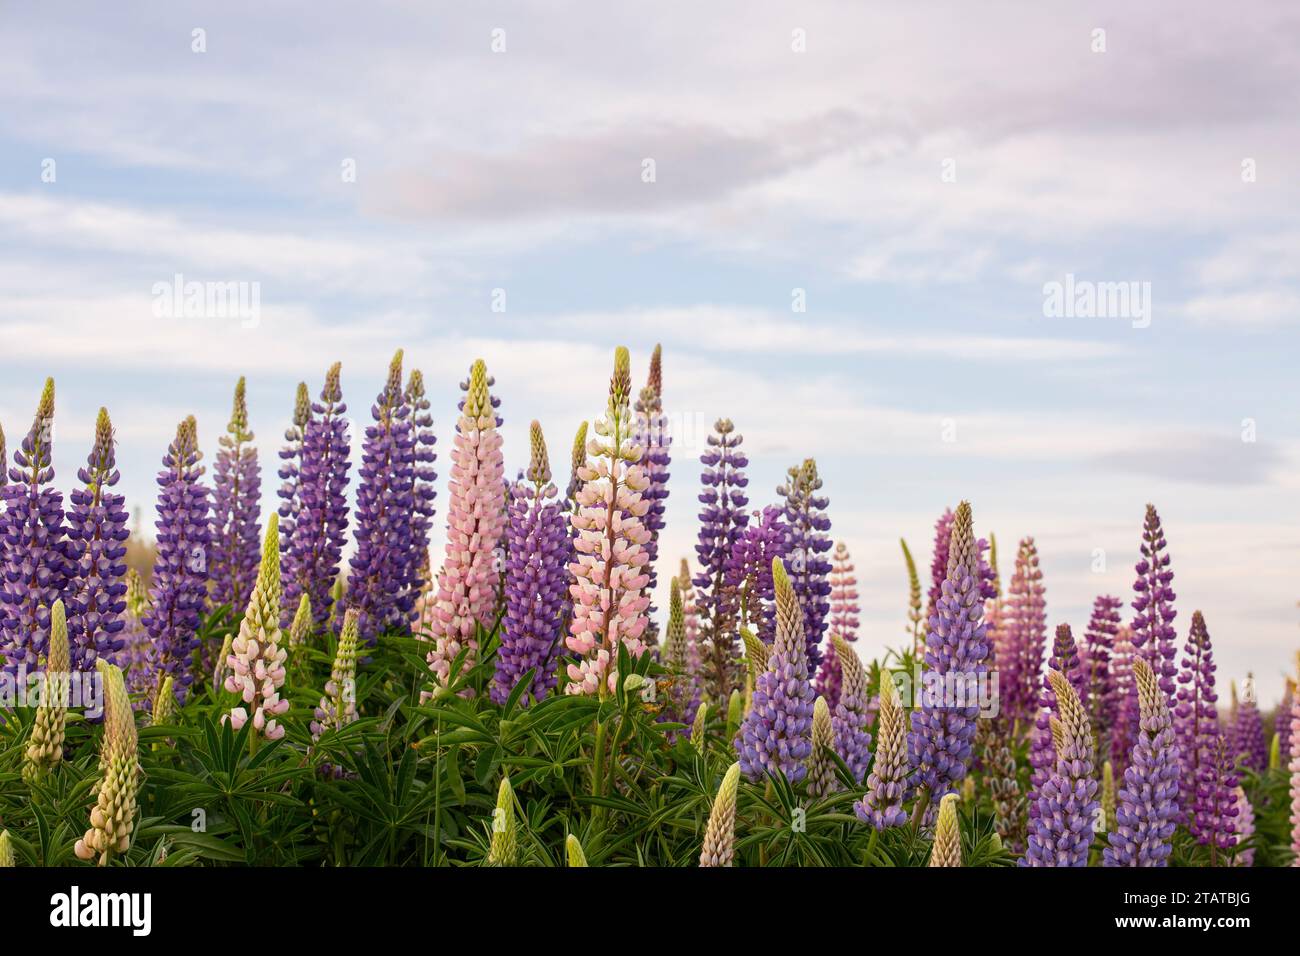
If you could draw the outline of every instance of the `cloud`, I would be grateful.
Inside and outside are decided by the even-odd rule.
[[[1238,434],[1210,435],[1202,434],[1177,436],[1097,456],[1094,463],[1106,469],[1150,476],[1171,481],[1207,485],[1246,487],[1270,484],[1286,460],[1281,450],[1271,443],[1244,442]]]

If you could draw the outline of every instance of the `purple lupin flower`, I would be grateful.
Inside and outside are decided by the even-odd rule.
[[[209,489],[199,482],[205,470],[199,463],[203,454],[198,450],[196,421],[192,415],[180,423],[176,436],[163,459],[163,469],[156,478],[160,488],[157,506],[157,554],[151,578],[150,605],[143,620],[152,641],[149,669],[157,689],[169,675],[179,702],[183,703],[192,680],[191,659],[200,642],[197,635],[201,610],[207,594],[208,555],[211,539]]]
[[[942,796],[954,790],[970,768],[978,711],[976,691],[987,670],[988,649],[983,618],[984,602],[982,594],[978,545],[973,532],[971,506],[963,500],[955,513],[948,555],[947,577],[934,616],[930,619],[925,658],[925,685],[920,689],[920,705],[912,711],[908,745],[912,787],[925,789],[919,809],[928,801],[933,807]]]
[[[351,557],[348,584],[349,606],[358,610],[358,633],[372,647],[383,632],[408,630],[416,593],[412,585],[418,576],[412,539],[414,505],[415,437],[402,384],[402,352],[399,348],[391,362],[386,383],[370,410],[375,423],[366,427],[356,506],[356,553]]]
[[[1030,753],[1031,773],[1031,793],[1036,793],[1044,787],[1057,766],[1057,760],[1052,731],[1052,721],[1061,719],[1061,714],[1054,687],[1052,675],[1058,673],[1064,675],[1078,695],[1083,682],[1076,645],[1069,624],[1060,624],[1056,631],[1048,673],[1043,679]],[[1039,804],[1031,797],[1029,808],[1031,819],[1038,814]]]
[[[255,435],[249,430],[244,376],[240,377],[235,388],[232,413],[225,435],[221,436],[213,470],[212,537],[209,568],[210,606],[227,605],[236,618],[243,613],[255,584],[261,555],[260,498],[260,474],[256,448],[250,444]]]
[[[1232,728],[1232,749],[1240,767],[1261,774],[1268,766],[1268,745],[1264,734],[1263,723],[1256,696],[1253,675],[1249,673],[1243,685],[1243,693]]]
[[[839,635],[833,635],[832,642],[840,665],[841,681],[840,692],[832,713],[832,725],[835,750],[848,768],[855,782],[861,783],[870,765],[872,736],[868,730],[873,716],[867,691],[867,678],[860,659],[847,640]]]
[[[407,386],[406,399],[411,408],[411,420],[415,438],[414,496],[412,544],[416,552],[417,581],[413,585],[417,593],[430,583],[423,578],[420,568],[431,567],[429,560],[430,538],[436,509],[435,505],[437,472],[435,466],[437,456],[434,450],[437,440],[433,428],[434,421],[430,410],[431,402],[426,394],[423,376],[420,370],[412,370]]]
[[[741,625],[753,628],[764,643],[770,645],[775,637],[775,607],[771,569],[773,560],[786,558],[787,531],[781,507],[767,506],[757,517],[759,521],[743,530],[727,560],[724,575],[724,589],[733,595]]]
[[[284,432],[286,444],[278,453],[282,463],[277,473],[282,482],[277,494],[282,501],[278,508],[280,532],[280,546],[282,555],[286,555],[289,551],[298,513],[302,510],[302,504],[299,491],[306,427],[312,416],[312,405],[306,382],[299,382],[296,390],[294,411],[290,427]]]
[[[642,390],[634,408],[636,415],[636,444],[643,446],[642,466],[649,485],[642,494],[642,499],[650,503],[642,522],[651,535],[644,548],[649,558],[644,568],[650,577],[646,592],[652,595],[657,583],[656,563],[658,558],[659,538],[665,525],[666,499],[669,493],[667,487],[671,457],[670,450],[671,442],[667,416],[663,413],[662,398],[662,347],[656,344],[651,358],[647,385]],[[646,609],[651,618],[650,631],[657,630],[653,617],[655,609],[653,604]]]
[[[1210,847],[1211,865],[1218,865],[1219,852],[1231,850],[1237,843],[1236,819],[1238,812],[1236,793],[1238,782],[1234,756],[1225,735],[1217,734],[1213,739],[1201,743],[1194,794],[1191,801],[1191,831],[1201,845]]]
[[[19,666],[34,670],[49,641],[50,609],[64,592],[70,570],[65,532],[62,494],[50,485],[54,477],[52,458],[54,399],[54,380],[47,378],[32,425],[14,456],[15,466],[7,471],[11,483],[2,488],[5,506],[0,525],[0,540],[3,544],[3,580],[0,595],[0,643],[8,659],[7,668],[11,673]]]
[[[702,469],[701,482],[698,543],[694,546],[702,569],[693,579],[701,628],[701,638],[708,648],[711,690],[715,700],[725,700],[737,680],[736,615],[736,594],[725,584],[728,564],[749,520],[745,507],[749,500],[745,492],[748,480],[743,471],[749,461],[740,448],[744,437],[735,431],[731,419],[719,419],[714,426],[714,433],[706,437],[707,449],[701,456]]]
[[[113,429],[107,410],[101,407],[97,421],[95,442],[86,465],[77,475],[84,486],[71,492],[68,516],[68,553],[71,574],[66,595],[72,670],[94,671],[97,658],[114,655],[123,648],[126,604],[126,542],[129,536],[124,497],[111,491],[121,475],[115,466],[115,445]]]
[[[1012,726],[1018,720],[1023,726],[1035,720],[1046,641],[1046,620],[1044,591],[1038,553],[1033,537],[1026,537],[1020,541],[1000,627],[1001,638],[999,646],[1000,656],[998,660],[1001,713],[1007,725]]]
[[[954,514],[951,508],[946,508],[943,514],[936,520],[934,542],[931,567],[931,583],[927,593],[926,620],[934,616],[938,600],[942,593],[942,585],[947,576],[948,556]]]
[[[1103,850],[1103,865],[1107,867],[1165,867],[1172,849],[1170,840],[1176,828],[1178,787],[1180,768],[1178,748],[1167,699],[1146,659],[1136,658],[1133,663],[1133,674],[1139,705],[1139,719],[1135,729],[1136,740],[1118,794],[1115,823],[1107,831],[1108,846]]]
[[[785,499],[785,516],[787,524],[786,557],[791,569],[791,579],[804,616],[804,633],[809,661],[809,672],[815,674],[822,658],[821,645],[829,614],[831,586],[828,578],[833,567],[827,555],[833,545],[829,533],[831,522],[825,512],[829,499],[816,493],[824,486],[812,458],[804,460],[802,466],[788,470],[789,480],[776,489]]]
[[[1290,716],[1296,691],[1296,684],[1288,677],[1285,682],[1283,697],[1274,716],[1275,732],[1278,738],[1278,742],[1280,766],[1287,767],[1290,761],[1292,736]]]
[[[563,504],[557,500],[541,425],[533,420],[530,427],[531,458],[525,481],[513,483],[510,492],[505,590],[505,609],[491,695],[493,702],[503,705],[523,675],[535,668],[529,688],[520,698],[522,706],[541,700],[556,686],[561,621],[568,581],[569,537]]]
[[[1086,867],[1100,802],[1097,798],[1098,783],[1094,777],[1093,757],[1095,747],[1087,714],[1072,684],[1059,670],[1051,670],[1049,676],[1059,715],[1051,718],[1051,733],[1054,739],[1055,766],[1045,782],[1031,793],[1031,803],[1037,806],[1037,812],[1032,814],[1026,851],[1020,862],[1021,866]]]
[[[284,590],[282,627],[288,627],[288,619],[305,593],[308,597],[315,627],[325,627],[331,614],[330,591],[338,577],[348,521],[346,491],[349,480],[350,439],[340,381],[341,363],[334,363],[328,371],[319,401],[313,404],[304,429],[302,458],[298,481],[299,510],[284,563]]]
[[[1084,651],[1082,655],[1086,701],[1095,734],[1099,755],[1107,752],[1113,716],[1111,710],[1114,676],[1111,671],[1111,661],[1120,624],[1121,598],[1101,594],[1095,599],[1089,623],[1085,635]]]
[[[1147,504],[1140,558],[1135,567],[1138,576],[1134,584],[1135,598],[1132,605],[1136,612],[1132,625],[1134,648],[1151,663],[1161,686],[1172,706],[1176,688],[1176,632],[1173,622],[1177,614],[1173,606],[1176,595],[1170,586],[1174,576],[1170,568],[1170,557],[1158,514],[1154,506]]]
[[[792,783],[799,782],[807,772],[806,762],[811,752],[811,730],[814,700],[808,670],[802,611],[785,567],[778,558],[772,565],[776,610],[776,633],[765,671],[759,676],[755,686],[751,708],[745,716],[734,743],[742,771],[754,782],[765,775],[781,773]]]
[[[1198,791],[1202,775],[1202,764],[1211,761],[1219,732],[1215,670],[1211,640],[1201,611],[1194,611],[1181,665],[1174,709],[1174,723],[1181,755],[1180,806],[1186,811],[1192,794]]]

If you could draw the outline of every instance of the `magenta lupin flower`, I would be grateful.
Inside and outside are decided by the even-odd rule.
[[[1180,789],[1182,795],[1181,806],[1186,809],[1191,795],[1201,790],[1202,766],[1213,762],[1219,733],[1215,671],[1211,641],[1203,616],[1199,610],[1194,612],[1179,675],[1174,710],[1174,724],[1181,754],[1182,770]]]
[[[936,521],[931,567],[931,582],[927,593],[926,622],[934,615],[938,599],[942,593],[942,585],[947,576],[948,554],[951,536],[952,523],[955,517],[951,508],[946,508],[944,512]]]
[[[207,595],[208,555],[211,538],[209,489],[200,482],[205,468],[199,464],[203,454],[198,450],[196,421],[192,415],[179,424],[176,436],[163,459],[163,469],[158,476],[159,491],[156,526],[157,554],[151,578],[150,605],[143,620],[152,640],[150,667],[157,688],[170,675],[178,701],[182,703],[194,676],[189,665],[199,642],[197,635],[201,610]]]
[[[756,681],[751,708],[745,716],[734,743],[742,771],[750,780],[757,781],[767,774],[782,773],[792,783],[803,779],[807,771],[806,762],[812,751],[811,736],[814,696],[809,676],[803,625],[803,614],[791,580],[781,562],[777,559],[772,566],[777,620],[775,637],[765,670]]]
[[[1101,594],[1095,599],[1086,633],[1082,656],[1086,703],[1096,735],[1099,753],[1106,753],[1114,716],[1112,706],[1114,677],[1111,671],[1111,662],[1120,625],[1121,598]]]
[[[69,571],[62,493],[53,487],[52,451],[54,422],[54,380],[47,378],[31,428],[14,454],[14,467],[8,470],[9,483],[2,488],[5,507],[0,524],[0,539],[3,543],[3,575],[0,593],[0,644],[8,658],[7,669],[12,673],[20,664],[33,671],[48,642],[51,606],[65,592]]]
[[[1026,725],[1035,719],[1046,641],[1046,620],[1044,590],[1037,549],[1033,537],[1026,537],[1020,542],[1008,591],[1005,610],[1001,623],[1001,657],[998,661],[1000,677],[1001,712],[1008,726],[1017,720]]]
[[[240,377],[235,388],[232,412],[225,434],[219,438],[219,449],[214,460],[213,475],[212,540],[209,574],[211,606],[228,605],[232,616],[239,614],[246,605],[257,577],[261,545],[260,512],[260,474],[256,448],[250,444],[254,437],[248,426],[245,377]]]
[[[830,580],[831,589],[830,622],[831,642],[825,652],[821,668],[818,672],[815,689],[819,696],[825,697],[830,707],[834,712],[841,691],[842,670],[834,637],[849,643],[857,641],[858,617],[859,612],[857,582],[847,545],[843,542],[837,542],[833,556]]]
[[[304,428],[303,452],[298,484],[300,509],[292,529],[292,539],[284,555],[284,575],[285,595],[281,625],[286,626],[291,609],[299,606],[302,596],[308,596],[315,626],[320,629],[327,625],[331,611],[331,590],[339,575],[348,522],[346,492],[349,480],[350,439],[340,381],[341,363],[334,363],[328,370],[319,400],[311,406],[311,414]]]
[[[1239,766],[1261,774],[1268,766],[1268,744],[1265,738],[1262,717],[1258,706],[1253,676],[1249,674],[1243,685],[1243,693],[1231,731],[1232,748]]]
[[[1292,738],[1291,722],[1289,719],[1294,701],[1297,696],[1295,682],[1288,677],[1285,682],[1283,696],[1275,715],[1275,732],[1278,738],[1278,743],[1280,766],[1288,767],[1292,754],[1291,742]]]
[[[642,638],[648,623],[646,612],[650,599],[643,593],[649,579],[644,569],[648,559],[644,548],[650,534],[641,521],[650,504],[641,497],[649,482],[641,468],[642,448],[635,443],[629,402],[631,361],[627,349],[617,348],[605,416],[593,424],[596,435],[587,446],[588,461],[578,473],[583,483],[577,498],[579,510],[571,520],[576,531],[574,564],[569,565],[575,580],[570,589],[575,606],[566,645],[578,658],[567,667],[569,694],[604,694],[616,689],[618,646],[625,645],[631,657],[639,657],[647,648]]]
[[[510,495],[505,589],[506,611],[503,619],[491,697],[496,704],[504,704],[524,673],[536,669],[528,689],[519,699],[524,706],[544,698],[555,686],[564,600],[568,579],[567,564],[570,558],[568,527],[563,504],[557,501],[541,424],[533,420],[530,427],[531,457],[525,480],[513,484]]]
[[[648,506],[643,522],[650,535],[645,547],[647,558],[646,571],[648,575],[647,594],[653,595],[657,582],[656,565],[658,557],[659,537],[665,525],[666,499],[669,493],[667,487],[671,457],[671,440],[667,416],[663,413],[662,396],[662,347],[656,344],[652,354],[647,384],[642,390],[635,405],[636,419],[636,443],[644,448],[642,466],[649,484],[642,495]],[[651,619],[650,627],[654,629],[653,616],[655,609],[653,604],[646,610]]]
[[[112,491],[121,476],[115,465],[115,438],[107,409],[100,408],[96,426],[95,441],[86,464],[77,474],[83,486],[72,491],[67,519],[67,550],[69,577],[65,598],[73,670],[94,671],[99,657],[111,658],[125,645],[126,569],[127,514],[123,496]]]
[[[1103,865],[1109,867],[1164,867],[1172,850],[1170,842],[1176,827],[1178,787],[1180,768],[1177,742],[1167,701],[1152,669],[1144,658],[1136,658],[1133,664],[1133,674],[1139,705],[1139,720],[1135,730],[1136,740],[1119,790],[1116,820],[1106,833],[1109,845],[1103,852]]]
[[[1125,625],[1121,625],[1117,632],[1109,667],[1109,691],[1105,707],[1110,734],[1108,743],[1110,758],[1116,773],[1122,775],[1128,764],[1129,756],[1136,741],[1136,723],[1129,719],[1130,701],[1138,696],[1133,669],[1137,653],[1131,642],[1131,630]]]
[[[976,691],[987,670],[986,660],[988,653],[983,616],[984,605],[979,548],[973,532],[971,507],[963,501],[955,513],[948,555],[948,574],[929,627],[925,657],[926,685],[920,689],[920,704],[911,713],[911,732],[908,743],[913,787],[924,788],[931,802],[953,791],[970,768],[978,711]]]
[[[1290,774],[1289,794],[1290,798],[1291,848],[1294,855],[1292,863],[1292,867],[1300,867],[1300,747],[1295,747],[1289,759],[1288,769]],[[1300,738],[1300,694],[1293,690],[1287,723],[1293,746],[1295,741]]]
[[[431,619],[431,635],[436,645],[427,658],[439,685],[446,687],[451,679],[451,665],[466,648],[465,671],[474,665],[478,649],[477,628],[488,630],[494,625],[498,584],[497,555],[505,527],[502,441],[490,395],[485,362],[475,361],[453,440],[449,481],[447,542],[443,564],[437,578],[437,594]]]
[[[1234,757],[1228,740],[1220,733],[1211,740],[1202,742],[1196,773],[1195,789],[1191,799],[1191,831],[1201,845],[1211,847],[1211,865],[1217,865],[1220,852],[1231,850],[1237,843],[1236,818],[1238,814],[1236,795],[1238,780]],[[1189,798],[1183,793],[1182,800],[1186,804]]]
[[[1176,632],[1173,623],[1177,613],[1172,604],[1177,597],[1171,586],[1174,575],[1170,567],[1170,557],[1158,514],[1154,506],[1147,504],[1140,558],[1135,567],[1138,577],[1134,584],[1135,598],[1132,605],[1136,612],[1132,625],[1134,648],[1151,663],[1161,686],[1172,706],[1176,688]]]

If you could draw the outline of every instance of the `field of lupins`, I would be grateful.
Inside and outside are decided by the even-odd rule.
[[[507,476],[494,381],[481,360],[471,366],[452,429],[438,435],[420,371],[405,373],[399,351],[369,412],[361,461],[353,461],[339,364],[329,369],[315,397],[301,384],[278,458],[276,499],[266,494],[266,447],[253,444],[241,380],[210,471],[203,465],[197,421],[185,417],[160,461],[153,567],[127,569],[128,526],[108,410],[100,410],[93,446],[65,498],[51,466],[56,386],[47,381],[29,428],[0,468],[0,643],[6,658],[0,719],[0,866],[120,865],[883,866],[1300,866],[1300,693],[1262,711],[1247,674],[1238,685],[1217,674],[1208,619],[1176,598],[1170,551],[1155,507],[1136,528],[1133,594],[1097,596],[1090,620],[1049,628],[1035,542],[1023,538],[1004,579],[992,535],[983,538],[967,501],[938,518],[928,579],[902,545],[899,647],[875,662],[857,655],[856,579],[848,548],[834,543],[828,498],[811,457],[767,496],[748,486],[742,435],[724,418],[709,438],[700,488],[672,482],[659,350],[651,357],[646,387],[634,389],[629,352],[618,348],[606,395],[592,382],[593,414],[561,467],[536,421],[515,478]],[[658,553],[669,491],[700,500],[697,553],[688,560]],[[671,576],[667,608],[651,607],[657,576]],[[429,552],[440,510],[448,542],[441,556]],[[447,457],[448,494],[435,497],[439,451]]]

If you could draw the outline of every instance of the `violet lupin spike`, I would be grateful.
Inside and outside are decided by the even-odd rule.
[[[803,633],[803,614],[791,581],[782,563],[775,559],[772,570],[777,614],[776,634],[765,670],[757,680],[752,703],[734,743],[742,770],[749,779],[757,781],[767,774],[783,773],[792,784],[804,778],[807,769],[805,763],[811,752],[810,736],[813,712],[813,693],[807,670],[806,642]]]
[[[643,592],[647,582],[645,544],[650,537],[641,520],[650,504],[640,495],[649,486],[640,464],[642,450],[634,441],[630,405],[630,358],[626,347],[617,348],[605,416],[594,424],[595,436],[587,446],[588,461],[578,472],[583,484],[578,494],[579,511],[573,516],[575,559],[569,568],[575,578],[570,590],[573,600],[573,617],[565,644],[577,659],[568,665],[565,693],[607,695],[617,687],[617,656],[621,644],[634,659],[647,650],[643,637],[648,621],[645,612],[650,600]]]
[[[1195,790],[1191,800],[1191,831],[1201,845],[1210,847],[1210,866],[1219,865],[1220,854],[1232,850],[1238,839],[1236,821],[1238,810],[1235,792],[1238,785],[1234,756],[1228,741],[1221,733],[1212,740],[1202,743]],[[1183,804],[1190,801],[1185,793],[1182,797]]]
[[[12,673],[20,665],[35,671],[39,655],[45,653],[50,623],[50,608],[65,590],[69,573],[62,494],[51,485],[55,476],[52,461],[55,386],[52,378],[46,380],[31,428],[14,454],[14,466],[7,471],[11,483],[2,488],[5,506],[0,523],[0,540],[3,544],[3,559],[0,589],[0,646],[8,657],[7,669]]]
[[[399,348],[390,363],[386,382],[371,408],[373,423],[366,427],[357,493],[354,535],[357,549],[351,558],[348,585],[349,607],[357,609],[360,640],[372,646],[384,632],[408,630],[416,596],[413,584],[418,573],[414,564],[415,552],[411,542],[414,507],[415,455],[416,441],[402,383],[402,352]]]
[[[855,782],[861,783],[871,761],[870,747],[872,739],[868,729],[872,721],[867,691],[867,679],[862,663],[845,638],[835,634],[832,639],[838,659],[842,661],[842,687],[833,711],[832,722],[835,749],[848,768]]]
[[[189,663],[199,643],[197,635],[201,610],[207,597],[208,553],[211,538],[209,489],[200,482],[205,469],[199,463],[202,457],[197,441],[197,425],[192,415],[180,423],[175,438],[163,459],[164,467],[156,479],[160,487],[157,508],[157,554],[151,579],[150,606],[143,619],[152,641],[149,664],[156,688],[171,675],[178,700],[181,704],[194,677]]]
[[[1136,596],[1132,604],[1136,612],[1132,624],[1134,648],[1152,664],[1162,688],[1172,705],[1176,688],[1176,632],[1173,623],[1177,613],[1172,604],[1177,597],[1171,587],[1174,574],[1169,568],[1170,558],[1158,514],[1154,506],[1147,504],[1140,558],[1135,567],[1138,576],[1134,586]]]
[[[1087,714],[1069,680],[1059,670],[1051,670],[1049,677],[1060,717],[1052,717],[1053,748],[1056,759],[1055,767],[1045,782],[1032,796],[1039,810],[1031,821],[1026,853],[1019,863],[1023,866],[1055,866],[1086,867],[1100,804],[1097,798],[1098,783],[1094,775],[1093,757],[1095,748]]]
[[[312,404],[303,437],[303,450],[298,489],[300,510],[292,529],[292,539],[284,553],[285,617],[305,597],[309,598],[316,627],[328,627],[331,611],[331,587],[338,581],[348,522],[347,488],[349,480],[350,439],[346,405],[343,401],[340,381],[341,363],[336,362],[328,369],[318,403]]]
[[[709,689],[715,700],[723,700],[737,683],[738,670],[735,638],[738,594],[728,583],[730,561],[750,518],[746,509],[749,500],[745,492],[749,480],[743,473],[749,462],[741,448],[743,438],[730,419],[718,419],[706,440],[707,448],[700,458],[702,464],[698,542],[695,547],[701,569],[693,580],[696,589],[702,640],[707,648],[707,667],[710,672]]]
[[[1292,736],[1290,720],[1288,718],[1292,710],[1292,705],[1297,695],[1296,683],[1288,676],[1285,680],[1283,696],[1275,715],[1275,733],[1278,744],[1279,766],[1288,766],[1292,754]]]
[[[858,617],[859,612],[857,582],[847,545],[843,542],[837,542],[832,561],[830,605],[830,644],[825,651],[821,668],[818,672],[815,688],[820,695],[826,697],[829,707],[834,710],[841,691],[842,671],[835,638],[851,643],[857,641]]]
[[[833,545],[829,536],[830,518],[825,514],[829,499],[817,493],[823,486],[815,461],[810,458],[788,472],[789,480],[776,489],[785,499],[785,518],[787,523],[786,558],[790,566],[792,582],[803,612],[805,637],[810,673],[815,673],[821,662],[821,641],[830,607],[830,590],[829,575],[833,567],[825,555]]]
[[[306,382],[299,382],[296,389],[294,409],[290,427],[284,432],[286,444],[278,453],[282,463],[277,473],[282,483],[276,494],[281,500],[278,510],[280,518],[282,552],[288,550],[292,539],[297,516],[302,506],[299,491],[306,427],[311,418],[311,401]]]
[[[452,680],[451,667],[461,652],[467,650],[463,670],[473,667],[477,659],[477,629],[490,630],[495,621],[497,591],[500,579],[497,567],[497,553],[505,527],[502,444],[488,386],[490,380],[483,360],[475,361],[453,440],[447,514],[448,527],[444,561],[437,577],[437,593],[430,627],[436,647],[427,656],[438,687],[447,687]]]
[[[1180,786],[1180,806],[1186,811],[1193,795],[1202,790],[1202,764],[1213,763],[1219,729],[1215,683],[1216,666],[1214,662],[1210,636],[1203,616],[1199,610],[1194,612],[1179,675],[1174,710],[1174,723],[1179,745],[1183,770]],[[1191,820],[1193,831],[1200,837],[1196,822]],[[1155,670],[1158,662],[1152,662]]]
[[[228,605],[232,616],[240,614],[247,602],[255,583],[260,557],[260,476],[256,448],[250,444],[255,435],[249,430],[245,378],[240,376],[235,388],[232,412],[225,434],[218,439],[219,449],[214,460],[213,473],[212,539],[209,574],[211,606]]]
[[[1243,684],[1243,691],[1236,718],[1231,729],[1233,750],[1241,767],[1260,774],[1266,769],[1268,762],[1268,745],[1265,739],[1262,720],[1257,701],[1253,676],[1249,673]]]
[[[1107,867],[1164,867],[1172,850],[1170,841],[1176,828],[1178,787],[1180,768],[1177,743],[1167,700],[1152,669],[1144,658],[1136,658],[1133,665],[1133,675],[1139,700],[1139,721],[1136,727],[1136,740],[1118,795],[1116,819],[1107,832],[1108,845],[1103,852],[1103,865]]]
[[[1065,675],[1078,694],[1081,676],[1077,650],[1069,624],[1060,624],[1056,631],[1048,674],[1044,676],[1038,704],[1038,712],[1031,744],[1030,761],[1033,770],[1031,774],[1031,792],[1036,792],[1045,784],[1056,767],[1057,760],[1051,733],[1051,720],[1061,717],[1051,676],[1055,671]],[[1038,808],[1036,802],[1031,798],[1029,810],[1032,817],[1036,815]]]
[[[775,632],[775,605],[771,570],[774,560],[786,558],[787,530],[781,507],[768,506],[757,516],[760,521],[744,529],[727,561],[723,589],[739,596],[736,605],[741,625],[753,628],[764,644],[772,644]]]
[[[77,474],[83,486],[71,491],[67,522],[67,550],[69,577],[65,598],[73,671],[93,671],[98,657],[112,658],[125,645],[126,575],[126,542],[129,536],[124,497],[111,491],[121,476],[115,465],[114,432],[107,410],[101,407],[97,421],[95,442],[85,466]]]
[[[666,499],[669,493],[667,487],[671,457],[671,438],[662,403],[662,347],[656,344],[651,359],[648,380],[635,405],[637,441],[644,449],[642,463],[649,484],[642,496],[649,504],[643,522],[650,535],[645,547],[647,558],[646,571],[648,575],[647,593],[653,595],[657,582],[656,564],[658,558],[659,538],[665,525]],[[651,621],[649,629],[655,630],[654,617],[655,608],[653,603],[646,609]]]
[[[1085,698],[1094,729],[1099,755],[1107,753],[1111,726],[1110,702],[1113,695],[1113,676],[1109,667],[1120,625],[1121,598],[1101,594],[1095,599],[1085,636],[1083,660],[1084,683],[1086,688]]]
[[[879,738],[872,766],[866,781],[866,792],[864,797],[854,805],[855,814],[864,822],[869,823],[878,830],[904,825],[908,819],[902,805],[907,793],[907,757],[903,707],[898,689],[891,673],[882,669],[880,676]]]
[[[431,403],[426,394],[422,372],[417,369],[411,372],[405,397],[411,408],[411,420],[415,432],[414,501],[412,544],[416,552],[415,558],[417,570],[427,565],[433,520],[436,512],[435,506],[437,473],[435,469],[436,455],[436,436],[433,429],[434,421],[430,411]],[[422,577],[413,584],[417,591],[422,589],[425,583]]]
[[[525,479],[511,488],[507,537],[509,547],[505,575],[505,615],[503,619],[491,697],[494,702],[503,706],[525,672],[535,670],[528,690],[519,698],[522,705],[541,700],[555,687],[569,555],[567,523],[563,504],[557,501],[541,425],[535,420],[530,425],[531,460]]]
[[[1288,725],[1292,747],[1288,767],[1290,775],[1289,793],[1290,799],[1291,847],[1294,856],[1291,866],[1300,868],[1300,747],[1296,747],[1296,741],[1300,739],[1300,693],[1293,688]],[[1297,658],[1298,672],[1300,672],[1300,654]]]
[[[970,768],[978,705],[953,706],[943,696],[956,683],[962,685],[960,691],[963,702],[976,700],[975,691],[988,669],[979,547],[973,532],[970,504],[962,501],[955,513],[949,550],[947,578],[930,624],[925,659],[925,671],[936,675],[935,686],[920,688],[920,704],[911,712],[911,731],[908,742],[912,786],[923,792],[916,811],[922,811],[926,803],[955,790]]]

